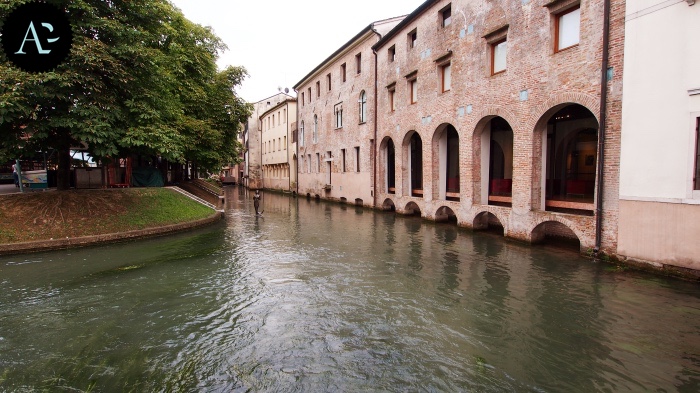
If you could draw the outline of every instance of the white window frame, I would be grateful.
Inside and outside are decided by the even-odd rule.
[[[581,18],[580,9],[580,5],[578,5],[556,15],[555,38],[555,53],[579,45],[581,36],[580,27],[581,29],[580,16]],[[567,28],[573,30],[568,30],[569,34],[563,35],[562,31]],[[571,39],[566,41],[562,41],[563,38],[571,37]],[[575,32],[575,39],[572,38]],[[563,23],[566,27],[562,28]]]
[[[359,105],[359,123],[361,124],[366,122],[367,114],[367,95],[365,91],[364,90],[360,92],[360,96],[358,101]]]

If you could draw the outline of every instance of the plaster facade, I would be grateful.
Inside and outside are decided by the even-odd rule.
[[[243,184],[247,187],[253,189],[258,189],[263,188],[262,179],[262,149],[261,130],[262,124],[260,120],[261,115],[285,100],[294,98],[281,92],[252,104],[253,110],[247,122],[244,126],[244,180]]]
[[[296,144],[293,140],[293,125],[296,118],[296,98],[288,98],[271,108],[261,115],[260,120],[262,148],[262,188],[283,191],[295,191],[296,169],[294,162],[296,157]]]
[[[698,129],[700,120],[700,73],[696,67],[700,62],[700,49],[694,37],[700,36],[700,6],[688,1],[648,0],[628,3],[626,14],[624,90],[622,121],[620,191],[619,254],[624,257],[653,264],[658,267],[669,266],[700,270],[700,244],[697,240],[700,229],[700,188],[695,181],[698,177]]]

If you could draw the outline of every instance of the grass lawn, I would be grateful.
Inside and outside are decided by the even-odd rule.
[[[0,244],[39,240],[44,240],[123,232],[197,220],[211,216],[215,211],[173,191],[163,188],[132,188],[128,189],[51,191],[4,195],[0,196]]]

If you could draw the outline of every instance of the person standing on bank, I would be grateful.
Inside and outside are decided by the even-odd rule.
[[[19,187],[19,174],[18,174],[16,164],[12,164],[13,173],[13,177],[14,181],[16,187]]]
[[[256,214],[257,215],[263,214],[259,212],[260,202],[261,197],[258,189],[256,189],[255,192],[253,199],[254,199],[254,206]]]

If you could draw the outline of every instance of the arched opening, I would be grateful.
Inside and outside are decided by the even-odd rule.
[[[593,215],[597,164],[598,122],[594,115],[586,108],[577,104],[572,104],[564,107],[551,116],[547,124],[547,130],[543,142],[543,181],[545,210],[588,215]]]
[[[340,198],[340,203],[345,204],[347,203],[347,198],[343,197]]]
[[[358,198],[356,198],[355,201],[355,205],[359,206],[363,206],[363,204],[364,204],[362,199]]]
[[[382,209],[385,211],[389,211],[393,212],[396,210],[394,202],[390,199],[386,198],[382,205]]]
[[[500,235],[504,235],[504,227],[498,217],[492,213],[488,212],[482,212],[475,217],[473,223],[473,230],[492,232]]]
[[[457,217],[453,210],[446,206],[442,206],[436,211],[435,218],[435,222],[444,222],[457,223]]]
[[[421,214],[420,207],[414,202],[409,202],[406,206],[404,210],[405,215],[421,216]]]
[[[438,181],[435,183],[434,190],[437,199],[459,201],[460,196],[459,157],[459,136],[454,126],[447,124],[439,127],[433,140],[434,146],[438,149],[434,151],[438,158],[437,167],[433,169],[433,176],[437,176]]]
[[[388,193],[395,194],[396,187],[395,160],[395,148],[393,140],[389,139],[387,143],[386,150],[386,165],[385,169],[386,177],[386,184]]]
[[[367,96],[365,91],[363,90],[360,94],[358,101],[359,107],[359,122],[364,124],[367,120]]]
[[[481,200],[483,204],[511,207],[512,203],[512,192],[514,136],[513,131],[509,123],[501,117],[494,117],[486,125],[481,136],[481,187],[482,193]]]
[[[531,235],[531,242],[534,244],[545,244],[573,250],[580,252],[580,240],[574,232],[568,227],[566,225],[556,221],[546,221],[535,227]]]
[[[409,191],[409,196],[418,197],[423,197],[423,162],[422,139],[416,132],[413,131],[408,142],[407,151],[408,149],[407,159],[408,179],[409,183],[407,188]]]

